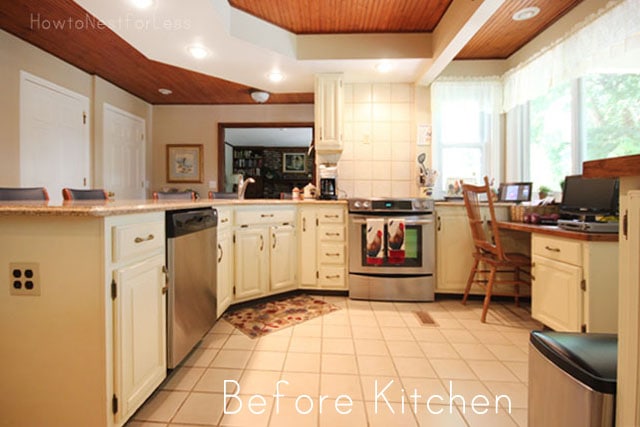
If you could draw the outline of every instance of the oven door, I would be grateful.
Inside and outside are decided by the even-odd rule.
[[[426,275],[433,274],[435,270],[435,236],[434,215],[430,214],[417,215],[384,213],[380,215],[370,214],[365,215],[351,213],[349,217],[349,273],[380,275]],[[367,255],[367,231],[368,219],[384,220],[384,227],[382,249],[377,259],[373,260]],[[404,250],[401,258],[396,256],[388,243],[388,233],[390,222],[401,218],[404,222]]]

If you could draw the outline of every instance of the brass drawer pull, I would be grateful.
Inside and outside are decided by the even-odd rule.
[[[340,256],[340,253],[325,253],[326,256],[332,256],[336,257]]]
[[[152,234],[149,234],[146,238],[140,237],[136,237],[134,240],[135,243],[141,243],[147,241],[153,240],[156,237]]]
[[[229,218],[225,218],[227,217],[223,218],[219,221],[222,223],[225,223],[229,221]]]
[[[559,253],[561,250],[558,248],[547,246],[545,246],[545,248],[546,250]]]
[[[333,218],[338,219],[339,217],[339,215],[335,214],[330,215],[326,214],[324,214],[324,217],[328,219]]]
[[[274,214],[261,214],[261,217],[264,218],[270,218],[274,217]]]
[[[328,279],[339,279],[341,276],[338,274],[334,275],[326,275],[325,278]]]
[[[223,255],[224,254],[222,246],[218,243],[218,249],[220,253],[220,255],[218,259],[218,263],[220,263],[222,261]]]
[[[340,236],[340,233],[336,232],[325,232],[325,236],[329,236],[327,237],[334,236]]]

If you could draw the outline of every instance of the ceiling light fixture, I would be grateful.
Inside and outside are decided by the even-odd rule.
[[[201,45],[192,45],[187,47],[187,51],[196,59],[202,59],[208,56],[210,54],[209,53],[208,49]]]
[[[284,75],[281,73],[277,71],[275,71],[270,73],[269,73],[268,77],[270,81],[275,82],[279,82],[283,80],[284,79]]]
[[[260,103],[260,104],[264,103],[268,100],[270,95],[268,92],[258,90],[254,90],[250,92],[251,97],[256,103]]]
[[[390,62],[388,61],[384,61],[375,65],[375,70],[380,73],[385,73],[389,72],[393,68]]]
[[[528,7],[521,9],[517,11],[512,15],[512,19],[515,21],[521,21],[528,20],[538,15],[540,11],[540,8],[534,6],[532,7]]]
[[[131,2],[133,5],[135,7],[139,9],[146,9],[150,7],[153,3],[153,0],[131,0]]]
[[[165,88],[159,88],[158,91],[163,95],[169,95],[173,93],[172,90]]]

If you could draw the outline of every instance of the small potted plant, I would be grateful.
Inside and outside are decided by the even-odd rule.
[[[539,187],[538,194],[540,200],[541,200],[545,198],[551,193],[551,189],[549,187],[542,185]]]

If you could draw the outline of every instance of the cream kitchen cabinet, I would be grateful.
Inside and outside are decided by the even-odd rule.
[[[315,116],[315,148],[318,153],[337,153],[342,151],[343,143],[343,105],[344,101],[343,96],[343,75],[338,73],[317,74],[315,81],[315,100],[314,104]]]
[[[233,208],[229,207],[217,207],[218,215],[217,242],[218,240],[217,253],[217,316],[220,317],[233,301],[234,271],[234,257],[233,234],[232,224],[233,212]]]
[[[532,252],[532,317],[556,331],[587,332],[604,332],[613,333],[617,332],[618,265],[613,260],[617,259],[618,249],[618,242],[586,241],[534,233],[531,238]]]
[[[469,274],[473,263],[472,255],[474,247],[465,207],[462,203],[449,203],[445,205],[437,204],[436,209],[437,220],[436,231],[436,293],[464,293]],[[508,219],[508,206],[494,206],[496,216],[499,221]],[[481,294],[484,292],[478,287],[472,287],[472,293]],[[488,208],[483,208],[483,217],[490,219]],[[504,241],[506,236],[500,234]],[[508,242],[503,242],[508,246]]]
[[[113,404],[116,421],[126,421],[166,377],[166,295],[164,214],[154,214],[137,215],[113,217],[107,220],[107,235],[112,236],[112,261],[109,268],[112,272],[111,295],[113,306],[114,350],[114,370],[115,382]]]
[[[278,292],[295,288],[297,284],[295,264],[296,255],[295,234],[295,206],[279,207],[271,206],[266,210],[262,207],[236,207],[234,240],[235,248],[235,284],[234,301],[241,301],[259,297],[272,292]]]
[[[346,276],[347,271],[346,246],[346,216],[345,207],[341,205],[329,206],[325,205],[317,207],[304,207],[299,210],[299,223],[301,223],[299,268],[301,272],[300,286],[304,288],[315,289],[346,290],[348,288]]]

